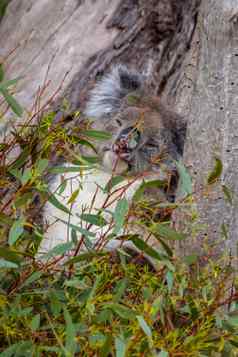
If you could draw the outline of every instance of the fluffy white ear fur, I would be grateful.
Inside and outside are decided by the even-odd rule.
[[[40,252],[48,252],[58,244],[70,241],[71,237],[71,231],[64,222],[69,222],[80,227],[82,222],[80,216],[85,209],[85,213],[94,213],[101,208],[107,196],[100,188],[100,187],[104,188],[111,178],[111,174],[98,169],[99,170],[94,169],[85,173],[81,176],[76,173],[66,173],[63,178],[67,180],[66,188],[63,193],[59,196],[58,189],[61,183],[61,175],[57,175],[55,179],[50,186],[50,191],[54,193],[59,202],[69,209],[71,211],[71,215],[68,214],[57,208],[48,202],[44,209],[44,220],[48,228],[45,233],[43,241],[40,248]],[[141,180],[138,180],[129,187],[124,195],[129,201],[141,183]],[[96,234],[92,241],[96,243],[98,239],[106,228],[91,227],[93,228],[89,231],[92,231]],[[121,243],[120,241],[114,240],[109,242],[106,248],[109,250],[116,249]],[[73,204],[68,204],[69,198],[73,195],[71,194],[79,189],[79,193],[77,198]],[[106,209],[114,211],[117,201],[115,201]],[[125,180],[115,188],[122,188],[128,181]],[[92,210],[90,210],[94,196],[95,198]],[[113,197],[115,198],[120,195],[118,191]],[[130,247],[132,244],[128,242],[127,246]],[[95,197],[96,190],[97,192]]]

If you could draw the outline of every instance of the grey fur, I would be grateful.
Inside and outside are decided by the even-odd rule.
[[[141,90],[143,86],[144,79],[143,75],[141,75],[136,71],[130,70],[124,65],[118,64],[120,65],[115,66],[110,73],[105,75],[102,80],[97,83],[95,87],[91,92],[91,94],[85,110],[85,115],[90,118],[95,119],[99,119],[110,116],[116,113],[120,108],[123,98],[128,94],[135,91]]]

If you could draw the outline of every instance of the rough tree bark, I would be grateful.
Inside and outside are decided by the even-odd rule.
[[[236,245],[237,213],[236,202],[231,206],[225,203],[218,186],[214,186],[207,199],[200,193],[199,188],[214,164],[214,154],[222,159],[224,166],[222,181],[237,193],[237,144],[238,126],[236,122],[236,109],[238,70],[237,20],[238,0],[109,0],[91,1],[67,0],[46,0],[42,3],[31,0],[12,0],[0,27],[0,54],[4,57],[20,40],[24,43],[23,52],[20,47],[10,64],[7,74],[13,78],[23,72],[28,74],[27,78],[21,82],[19,97],[27,107],[33,102],[32,94],[44,80],[45,73],[53,55],[53,65],[50,72],[51,84],[48,90],[52,92],[59,82],[61,75],[70,69],[70,73],[56,102],[57,107],[65,97],[71,102],[71,110],[83,108],[88,91],[98,77],[112,64],[120,62],[128,64],[142,71],[147,71],[149,75],[148,83],[151,93],[158,95],[188,120],[188,138],[185,150],[185,160],[194,178],[196,195],[195,199],[201,216],[201,222],[209,223],[208,234],[213,240],[219,236],[222,221],[229,225],[230,239],[226,242],[234,249]],[[203,236],[189,247],[188,240],[185,246],[186,251],[200,248]]]
[[[237,108],[238,90],[238,39],[237,35],[238,25],[238,0],[204,0],[201,5],[197,28],[197,36],[199,43],[199,48],[196,56],[198,60],[197,68],[194,72],[193,81],[195,81],[195,86],[190,107],[190,113],[188,117],[188,126],[187,141],[184,156],[184,162],[190,170],[194,182],[195,200],[201,218],[200,222],[205,225],[204,233],[197,236],[195,241],[187,241],[183,248],[187,252],[196,252],[201,248],[204,237],[211,243],[221,240],[221,236],[227,231],[228,238],[224,244],[236,255],[238,231],[238,215],[237,202],[238,183],[237,179],[238,161],[238,112]],[[215,156],[223,162],[223,172],[221,178],[217,184],[211,186],[207,192],[201,189],[206,182],[208,176],[215,164]],[[233,205],[229,204],[224,198],[222,185],[226,185],[233,194]],[[218,248],[222,251],[223,244]],[[218,253],[215,248],[214,253]]]

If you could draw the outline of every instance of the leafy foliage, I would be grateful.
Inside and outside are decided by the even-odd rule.
[[[123,196],[118,196],[115,210],[105,218],[103,214],[106,205],[96,213],[84,212],[80,217],[83,224],[78,226],[65,222],[71,231],[71,240],[55,247],[40,260],[38,250],[44,234],[39,213],[47,200],[70,215],[70,211],[49,192],[47,183],[52,175],[70,172],[81,178],[87,168],[92,168],[98,161],[93,141],[110,139],[107,133],[91,130],[90,123],[81,121],[79,126],[69,127],[64,117],[51,112],[43,115],[44,108],[38,109],[17,131],[12,129],[11,138],[0,142],[0,242],[0,356],[174,356],[236,356],[238,352],[238,309],[237,280],[234,276],[230,258],[225,256],[215,262],[211,258],[212,254],[208,247],[201,258],[194,254],[181,259],[174,255],[173,242],[190,239],[189,231],[179,232],[170,227],[171,213],[179,206],[191,213],[192,182],[187,170],[179,163],[181,201],[175,203],[150,201],[145,194],[146,189],[164,189],[167,184],[159,180],[141,183],[130,204]],[[136,255],[129,250],[119,248],[117,253],[103,251],[104,242],[119,236],[120,240],[132,242],[140,252]],[[124,185],[125,190],[130,187],[122,176],[114,175],[105,187],[101,188],[110,198],[117,192],[117,184]],[[91,227],[105,228],[109,225],[110,229],[100,239],[101,247],[95,249],[90,242],[96,236]],[[218,161],[208,180],[209,186],[220,177],[222,164]],[[62,156],[71,162],[72,166],[51,165]],[[132,219],[140,228],[137,234],[131,234],[127,229]],[[4,97],[14,113],[18,116],[20,106]],[[228,188],[222,187],[225,197],[232,205],[232,196]],[[161,250],[154,249],[149,242],[151,237],[161,244]],[[82,156],[81,147],[90,149],[95,156]],[[73,204],[79,191],[75,190],[68,201]],[[0,89],[16,82],[3,82],[1,75]],[[79,249],[83,240],[88,248],[83,254]],[[66,181],[62,180],[59,190],[64,191]],[[77,114],[70,119],[77,120]]]

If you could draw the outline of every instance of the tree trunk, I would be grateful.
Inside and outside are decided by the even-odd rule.
[[[188,119],[187,141],[184,156],[185,165],[190,169],[194,182],[194,200],[200,215],[200,223],[204,225],[202,229],[204,233],[200,233],[195,240],[187,240],[183,247],[186,254],[200,251],[205,237],[211,245],[221,240],[222,236],[226,237],[225,246],[231,250],[233,254],[237,254],[238,220],[237,200],[238,184],[237,178],[238,170],[238,122],[237,117],[238,61],[238,40],[237,36],[238,22],[238,0],[204,0],[201,5],[197,29],[199,41],[198,60],[197,70],[193,71],[195,83]],[[223,171],[220,179],[217,183],[205,188],[207,179],[215,164],[215,158],[219,158],[223,164]],[[233,204],[229,203],[223,192],[222,185],[226,186],[233,194]],[[214,250],[214,254],[223,250],[224,241],[221,246]],[[186,98],[182,99],[186,102]]]
[[[7,76],[13,78],[23,73],[27,74],[19,88],[18,98],[29,108],[34,100],[33,95],[43,83],[47,72],[51,81],[45,92],[46,97],[56,89],[65,72],[70,72],[55,103],[57,107],[62,103],[62,98],[68,98],[72,110],[83,108],[88,91],[98,77],[113,63],[125,63],[148,74],[148,84],[151,94],[156,94],[188,120],[188,137],[185,149],[185,162],[189,168],[194,180],[195,201],[201,216],[200,222],[208,225],[206,233],[212,242],[220,237],[221,229],[228,225],[230,235],[227,244],[235,253],[237,230],[237,221],[236,196],[232,206],[224,201],[224,196],[218,184],[210,187],[207,197],[201,188],[213,166],[215,155],[222,159],[224,167],[221,182],[236,193],[238,184],[236,179],[238,163],[237,145],[238,127],[236,117],[238,70],[237,18],[238,8],[238,0],[203,0],[200,8],[200,0],[111,0],[89,1],[67,0],[47,0],[43,2],[36,2],[32,0],[12,0],[0,27],[0,53],[3,58],[18,44],[17,50],[7,59],[8,67]],[[192,251],[201,247],[203,238],[202,233],[195,243],[186,241],[186,251]]]

